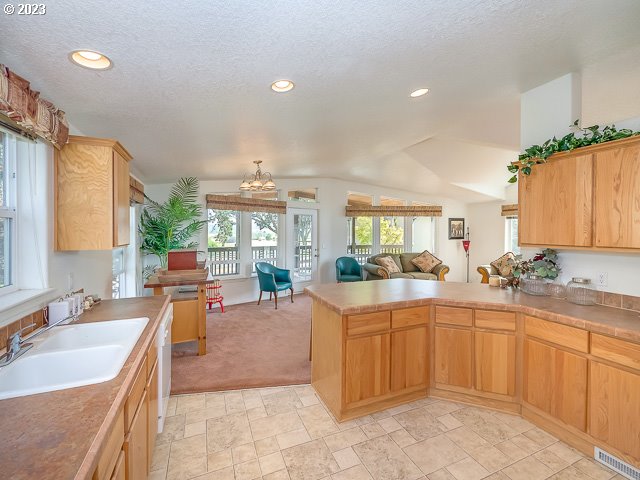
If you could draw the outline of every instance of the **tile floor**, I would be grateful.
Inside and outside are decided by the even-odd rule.
[[[473,480],[480,479],[503,480],[534,480],[550,478],[560,480],[603,480],[624,478],[596,463],[520,417],[433,398],[425,399],[350,421],[338,424],[319,400],[310,385],[175,396],[171,398],[164,432],[158,436],[150,480],[196,479],[201,480],[317,480]]]

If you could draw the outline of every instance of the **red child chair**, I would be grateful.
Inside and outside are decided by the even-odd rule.
[[[206,285],[207,302],[207,307],[210,311],[214,303],[218,303],[221,309],[221,313],[224,313],[223,298],[220,292],[221,288],[220,280],[215,279]]]

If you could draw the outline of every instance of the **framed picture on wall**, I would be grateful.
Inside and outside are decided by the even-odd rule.
[[[465,218],[448,218],[448,239],[460,240],[464,239],[465,222]]]

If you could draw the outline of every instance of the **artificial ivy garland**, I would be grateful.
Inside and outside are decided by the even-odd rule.
[[[548,157],[557,152],[570,151],[578,148],[612,141],[630,137],[636,135],[640,135],[640,131],[635,132],[629,129],[616,129],[615,125],[606,126],[601,130],[599,125],[583,128],[578,127],[579,119],[573,123],[573,127],[578,128],[582,131],[582,137],[577,136],[573,131],[560,139],[554,137],[546,141],[541,145],[532,145],[519,155],[517,163],[512,163],[507,166],[509,172],[515,174],[507,181],[514,184],[518,179],[518,173],[520,172],[524,175],[530,175],[531,170],[534,165],[546,163]]]

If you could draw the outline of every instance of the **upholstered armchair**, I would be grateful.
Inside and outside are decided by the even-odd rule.
[[[290,292],[291,303],[293,303],[293,298],[294,290],[292,286],[292,282],[289,270],[279,268],[265,262],[256,263],[256,270],[258,277],[260,289],[260,293],[258,301],[258,305],[260,305],[263,292],[270,292],[270,300],[275,293],[275,309],[278,309],[278,292],[289,289],[291,293]]]
[[[355,282],[363,280],[363,275],[362,268],[354,258],[350,257],[340,257],[335,261],[336,269],[336,279],[338,283],[345,282]]]
[[[477,271],[482,275],[481,283],[488,284],[489,282],[489,277],[492,275],[498,275],[498,271],[496,268],[489,264],[485,265],[481,265],[477,267]]]

